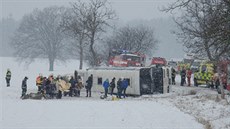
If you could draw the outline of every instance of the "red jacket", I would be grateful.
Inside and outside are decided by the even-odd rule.
[[[187,73],[186,74],[188,78],[191,78],[192,72],[191,70],[187,70]]]

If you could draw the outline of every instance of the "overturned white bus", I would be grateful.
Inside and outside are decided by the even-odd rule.
[[[115,76],[117,82],[119,78],[124,78],[128,80],[129,84],[128,89],[127,87],[126,93],[130,95],[141,95],[148,94],[165,93],[169,93],[171,88],[170,89],[169,80],[169,76],[167,76],[168,72],[169,72],[167,67],[165,67],[159,68],[155,66],[150,66],[152,67],[127,67],[129,68],[116,67],[110,68],[112,67],[100,68],[91,68],[87,69],[84,75],[84,81],[86,81],[88,76],[93,75],[93,82],[92,91],[99,92],[104,92],[103,85],[102,87],[103,82],[108,78],[110,82]],[[117,93],[117,89],[115,88],[113,93]]]

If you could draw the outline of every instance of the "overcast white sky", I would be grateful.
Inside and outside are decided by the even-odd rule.
[[[119,19],[119,23],[125,24],[131,21],[140,20],[147,21],[153,19],[167,18],[172,15],[171,14],[163,12],[162,12],[158,9],[162,9],[164,5],[165,6],[169,5],[169,4],[174,2],[177,0],[109,0],[107,1],[111,2],[112,7],[116,12]],[[34,8],[38,8],[41,9],[52,5],[65,6],[69,6],[69,2],[74,2],[74,0],[0,0],[1,1],[0,6],[0,18],[9,16],[11,13],[15,19],[20,20],[24,14],[29,13],[31,13]],[[155,33],[159,36],[156,38],[160,40],[160,44],[158,49],[155,54],[155,56],[161,56],[169,59],[175,57],[182,57],[184,53],[183,50],[182,44],[179,44],[176,40],[176,38],[171,35],[169,31],[173,27],[167,25],[163,28],[168,27],[168,30],[163,30],[165,31],[160,33],[159,32],[159,31],[163,31],[160,27],[155,27],[159,29]]]
[[[112,4],[113,9],[115,10],[119,17],[121,21],[129,21],[137,19],[149,20],[154,18],[165,17],[169,16],[170,15],[160,11],[159,12],[159,8],[161,8],[165,5],[167,5],[176,0],[109,0]],[[0,0],[1,1],[1,5],[0,9],[1,18],[4,17],[9,16],[7,15],[12,14],[14,18],[18,19],[17,20],[21,19],[21,18],[24,14],[29,13],[35,8],[43,8],[52,5],[60,5],[68,6],[69,2],[73,2],[75,0]]]

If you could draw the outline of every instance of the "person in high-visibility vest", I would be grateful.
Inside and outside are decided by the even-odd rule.
[[[11,76],[11,72],[9,68],[8,70],[7,68],[6,77],[5,76],[7,87],[11,86],[10,85]]]

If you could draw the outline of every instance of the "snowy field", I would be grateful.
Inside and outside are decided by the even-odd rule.
[[[28,93],[32,92],[36,92],[35,79],[38,74],[41,73],[46,76],[52,73],[48,71],[48,66],[47,62],[37,60],[28,67],[19,64],[12,58],[0,58],[0,78],[1,82],[0,115],[0,129],[82,129],[115,129],[119,128],[126,129],[230,129],[230,106],[223,100],[217,101],[216,97],[217,95],[215,91],[202,88],[186,87],[174,86],[173,89],[174,92],[166,95],[154,95],[138,97],[134,98],[130,97],[116,101],[104,100],[99,99],[100,93],[92,93],[93,98],[86,98],[83,90],[80,98],[72,97],[65,97],[60,100],[55,99],[51,100],[20,100],[21,90],[21,82],[24,76],[28,76]],[[78,69],[79,61],[70,61],[65,65],[60,64],[55,66],[53,75],[73,73],[74,70]],[[5,80],[4,79],[7,67],[11,69],[12,75],[11,87],[6,87]],[[194,89],[197,93],[194,95],[189,95]],[[176,80],[179,81],[179,76]]]

